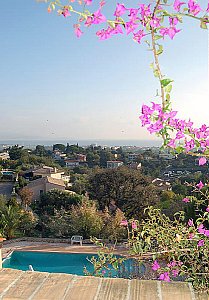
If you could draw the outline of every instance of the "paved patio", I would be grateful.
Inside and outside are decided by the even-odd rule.
[[[14,270],[10,269],[2,269],[0,272],[0,299],[9,300],[21,299],[22,300],[208,300],[207,295],[197,296],[194,292],[190,284],[184,283],[169,283],[157,281],[132,280],[89,277],[63,274],[47,273]]]
[[[72,253],[92,253],[92,254],[96,253],[100,249],[99,248],[93,245],[82,245],[84,246],[76,245],[71,245],[68,243],[59,243],[37,242],[26,242],[28,241],[16,242],[15,241],[11,243],[6,243],[6,241],[3,245],[2,252],[2,256],[5,258],[8,254],[15,250],[21,251],[36,251],[41,252],[39,251],[48,252],[53,252]],[[122,247],[117,247],[117,249],[115,249],[114,253],[119,254],[121,254],[127,251],[126,248]]]

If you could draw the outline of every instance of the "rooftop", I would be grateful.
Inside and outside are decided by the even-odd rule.
[[[29,188],[33,187],[34,186],[46,183],[50,183],[61,186],[65,187],[65,184],[63,180],[62,179],[58,179],[51,177],[47,176],[42,178],[41,178],[31,181],[30,182],[27,186]]]

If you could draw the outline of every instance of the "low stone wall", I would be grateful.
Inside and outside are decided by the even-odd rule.
[[[33,242],[50,243],[65,243],[69,244],[71,243],[71,239],[70,238],[68,239],[50,238],[46,238],[30,237],[29,237],[23,237],[19,238],[12,238],[14,239],[4,241],[4,245],[7,245],[13,243],[26,241],[27,242]],[[89,240],[91,239],[85,239],[84,241],[83,239],[83,244],[91,244],[93,243]]]

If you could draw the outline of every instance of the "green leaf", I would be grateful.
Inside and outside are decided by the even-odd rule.
[[[154,72],[154,76],[159,78],[159,73],[157,69],[155,69]]]
[[[168,79],[163,79],[161,80],[161,84],[164,88],[165,87],[171,83],[172,81],[173,83],[173,80],[166,78]]]
[[[161,45],[160,44],[157,52],[157,55],[159,55],[163,53],[163,46]]]
[[[179,14],[177,14],[175,15],[180,23],[184,22],[183,21],[183,19],[181,15]]]
[[[170,94],[167,93],[166,96],[166,100],[168,100],[169,102],[170,98]]]
[[[172,89],[172,85],[167,85],[165,89],[166,93],[170,93]]]
[[[150,66],[151,69],[154,69],[154,63],[151,63]]]
[[[155,35],[154,38],[156,40],[158,40],[162,38],[162,36],[160,35]]]
[[[207,23],[202,20],[201,20],[200,24],[200,28],[205,29],[207,29]]]

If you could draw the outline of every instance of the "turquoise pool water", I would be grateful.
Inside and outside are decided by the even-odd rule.
[[[76,254],[72,253],[68,254],[64,253],[40,252],[35,252],[29,251],[25,252],[21,251],[14,251],[10,256],[3,261],[3,268],[9,268],[23,270],[29,270],[29,265],[32,265],[34,271],[48,272],[59,273],[64,273],[80,275],[84,275],[84,267],[86,267],[88,271],[92,272],[93,268],[92,264],[86,258],[91,259],[92,255],[93,256],[97,257],[97,255],[85,254]],[[115,270],[111,269],[111,273],[106,273],[105,276],[110,277],[124,277],[125,273],[128,278],[130,273],[133,268],[132,260],[130,259],[123,263],[123,276],[120,271]]]

